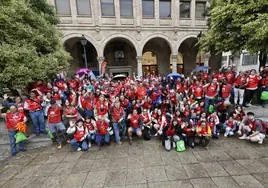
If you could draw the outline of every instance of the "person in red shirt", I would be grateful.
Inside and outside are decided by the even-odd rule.
[[[250,103],[258,87],[259,80],[262,78],[260,76],[256,74],[256,70],[254,69],[253,68],[250,72],[250,74],[247,79],[247,86],[245,92],[244,106],[247,107],[251,106],[251,104]]]
[[[120,145],[122,144],[120,136],[120,127],[122,127],[122,134],[124,137],[126,129],[125,122],[125,116],[126,114],[123,108],[123,107],[120,106],[120,102],[118,101],[116,102],[115,102],[113,107],[112,107],[110,112],[111,112],[113,128],[115,136],[115,141]]]
[[[26,118],[24,114],[25,113],[20,113],[15,105],[10,106],[10,112],[6,113],[7,114],[2,114],[1,111],[3,108],[1,104],[0,105],[0,116],[1,118],[5,118],[6,124],[6,129],[7,129],[10,142],[11,153],[12,157],[15,156],[16,156],[17,152],[16,141],[14,136],[15,136],[18,131],[16,129],[16,125],[21,122],[26,122]],[[25,152],[24,146],[24,142],[22,141],[23,142],[19,142],[19,151],[21,152]]]
[[[88,143],[88,147],[91,148],[91,144],[93,140],[94,141],[96,138],[96,132],[97,130],[96,123],[91,117],[87,116],[85,116],[85,120],[83,126],[88,129],[88,133],[87,137]]]
[[[199,124],[196,128],[196,137],[199,138],[199,143],[201,143],[206,149],[209,143],[210,143],[211,137],[211,129],[209,125],[204,121],[202,121],[199,127]]]
[[[58,149],[60,149],[62,148],[62,144],[67,140],[65,134],[66,129],[62,121],[62,116],[61,112],[62,108],[58,106],[55,100],[51,100],[50,105],[51,103],[51,107],[48,110],[48,119],[49,129],[53,136],[53,142],[57,142],[58,144]]]
[[[140,137],[142,136],[142,131],[141,133],[142,125],[141,118],[139,114],[138,113],[137,109],[134,108],[132,114],[129,114],[127,120],[128,118],[129,125],[128,132],[129,140],[129,144],[132,145],[132,134],[135,133],[136,133],[137,136]]]
[[[192,93],[193,93],[196,99],[200,101],[202,99],[204,92],[202,84],[202,82],[199,82],[198,79],[192,89]]]
[[[29,112],[29,114],[34,126],[36,136],[39,136],[40,134],[41,133],[46,135],[47,133],[45,129],[45,125],[44,112],[41,105],[42,95],[42,93],[37,89],[33,89],[30,94],[30,98],[25,101],[24,106],[24,110],[30,111]],[[38,94],[38,96],[36,96],[36,91]]]
[[[234,83],[235,78],[235,74],[236,73],[232,72],[231,67],[228,67],[226,73],[225,74],[225,78],[227,81],[227,83],[232,84]]]
[[[246,71],[241,71],[237,77],[235,78],[234,83],[234,103],[237,104],[243,105],[244,97],[245,87],[246,89],[247,84],[247,80]],[[239,103],[238,101],[239,99]]]
[[[70,126],[67,130],[67,134],[73,134],[74,138],[71,140],[70,144],[75,150],[80,151],[87,151],[89,147],[88,148],[87,139],[88,131],[87,127],[84,127],[83,124],[83,120],[79,119],[75,124],[73,121],[71,121]]]
[[[231,136],[233,136],[235,131],[236,131],[237,127],[236,121],[233,119],[233,115],[232,114],[224,124],[225,130],[225,132],[224,137]]]
[[[103,140],[104,138],[104,141],[109,147],[110,143],[110,135],[108,131],[109,127],[109,120],[104,117],[105,116],[100,115],[97,120],[96,123],[97,130],[96,135],[96,140],[98,144],[99,149],[101,149],[102,138]]]
[[[226,80],[224,77],[223,82],[220,88],[220,94],[221,98],[225,101],[228,101],[228,103],[231,95],[232,85],[228,83],[227,78]]]
[[[258,95],[257,100],[258,98],[258,104],[264,107],[265,107],[265,103],[267,102],[261,99],[261,95],[263,91],[268,91],[268,64],[267,67],[266,65],[264,69],[263,67],[263,71],[262,69],[260,74],[262,78],[260,81],[258,89]]]
[[[178,121],[175,119],[173,119],[171,123],[167,128],[163,130],[165,137],[166,135],[165,142],[165,148],[168,152],[169,151],[171,150],[171,146],[174,145],[175,145],[176,142],[180,140],[180,137],[176,134],[178,134],[178,126],[179,128]]]
[[[212,83],[209,83],[203,86],[205,89],[206,87],[205,100],[205,112],[208,112],[208,109],[209,105],[214,103],[215,98],[218,94],[219,87],[218,84],[218,80],[215,78],[213,78]]]

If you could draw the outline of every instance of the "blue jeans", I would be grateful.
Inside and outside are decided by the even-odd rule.
[[[101,145],[101,141],[104,137],[104,142],[107,143],[111,142],[110,141],[110,137],[109,133],[104,134],[106,135],[100,135],[97,131],[96,136],[96,143],[97,141],[99,148]]]
[[[85,109],[85,116],[88,116],[92,118],[93,116],[94,118],[94,111],[92,110]]]
[[[96,139],[96,133],[88,133],[87,138],[87,139],[90,143]]]
[[[70,142],[70,144],[76,151],[80,146],[82,150],[83,151],[87,151],[88,149],[88,145],[86,140],[85,138],[82,142],[78,142],[74,139],[73,138]]]
[[[33,123],[34,129],[35,129],[35,133],[37,134],[41,132],[45,132],[45,123],[44,114],[43,110],[38,110],[40,111],[30,112],[29,114]]]
[[[113,123],[113,128],[115,136],[115,140],[117,143],[120,142],[120,134],[119,123]]]
[[[10,142],[11,152],[12,156],[15,156],[17,152],[16,143],[15,137],[14,137],[17,132],[16,130],[13,131],[9,130],[8,133],[9,138]],[[19,151],[24,151],[24,142],[20,142],[19,145]]]
[[[214,101],[214,99],[212,99],[205,97],[205,112],[208,112],[208,109],[211,104],[213,105]]]

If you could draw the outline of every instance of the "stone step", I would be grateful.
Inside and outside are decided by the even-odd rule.
[[[29,150],[30,149],[34,149],[42,147],[44,147],[52,145],[52,142],[50,138],[46,135],[35,136],[35,134],[33,134],[29,136],[28,141],[25,142],[25,149]],[[9,139],[7,135],[2,135],[0,139],[0,160],[4,160],[5,159],[9,156],[10,156],[10,144]]]
[[[253,104],[253,106],[246,108],[244,108],[245,112],[253,112],[257,118],[260,117],[268,117],[268,106],[266,105],[265,107],[259,106],[254,106]]]

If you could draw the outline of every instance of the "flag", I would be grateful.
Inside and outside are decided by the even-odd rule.
[[[106,61],[103,61],[101,65],[101,74],[105,74],[106,67],[107,63]]]

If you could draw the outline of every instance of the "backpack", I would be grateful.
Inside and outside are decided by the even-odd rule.
[[[186,151],[185,142],[182,140],[178,141],[176,143],[176,150],[177,152],[181,152]]]

